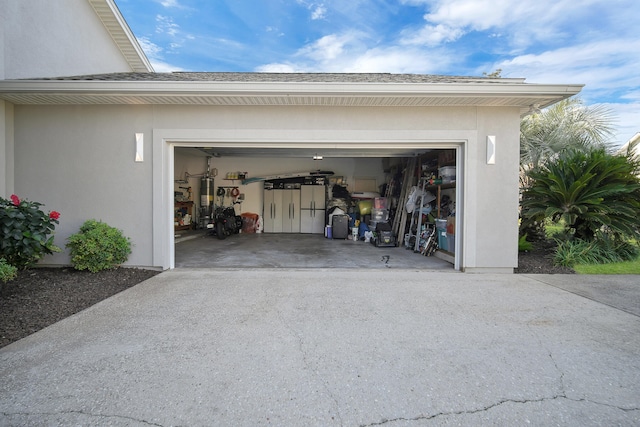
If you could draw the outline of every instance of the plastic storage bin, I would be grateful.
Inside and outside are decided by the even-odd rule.
[[[388,203],[388,199],[384,197],[379,197],[374,199],[374,209],[387,209],[389,208]]]
[[[371,212],[371,219],[372,221],[383,222],[388,220],[389,216],[389,211],[386,209],[379,209],[373,208]]]
[[[447,247],[446,251],[447,250],[449,252],[455,252],[455,234],[446,233]]]
[[[445,166],[440,168],[439,169],[439,174],[442,179],[443,179],[443,183],[452,182],[454,182],[456,178],[456,167],[454,166]]]
[[[448,242],[446,228],[447,224],[447,220],[441,219],[436,219],[436,231],[438,239],[438,247],[443,250],[448,251]]]

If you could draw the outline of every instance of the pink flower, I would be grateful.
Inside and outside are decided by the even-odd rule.
[[[60,216],[60,213],[56,211],[51,211],[49,214],[49,218],[54,220],[58,220]]]
[[[19,206],[20,204],[20,200],[18,196],[14,194],[12,194],[10,198],[11,198],[12,202],[15,206]]]

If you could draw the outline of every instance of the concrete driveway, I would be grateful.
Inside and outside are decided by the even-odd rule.
[[[472,275],[452,272],[380,269],[272,269],[246,270],[178,269],[161,274],[31,336],[0,350],[0,425],[167,426],[377,426],[503,425],[634,426],[640,424],[640,319],[634,312],[568,292],[553,283],[556,276],[579,287],[581,276]],[[614,279],[637,298],[640,285],[635,275]]]

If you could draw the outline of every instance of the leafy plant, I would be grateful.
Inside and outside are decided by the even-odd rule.
[[[81,227],[79,233],[73,234],[68,238],[66,247],[70,249],[71,261],[75,269],[80,270],[88,270],[93,273],[104,270],[114,268],[125,262],[128,258],[131,252],[131,243],[129,238],[124,236],[120,230],[110,226],[105,223],[91,219],[85,222]]]
[[[47,254],[61,251],[53,242],[53,232],[60,216],[59,212],[52,211],[47,214],[40,209],[41,203],[23,200],[14,194],[7,200],[0,197],[0,256],[4,258],[7,263],[19,269],[24,269],[34,264]]]
[[[605,238],[593,241],[588,241],[577,239],[566,241],[557,241],[558,245],[554,257],[554,264],[572,267],[577,264],[603,264],[617,262],[631,261],[638,257],[639,252],[637,247],[627,242]]]
[[[533,245],[532,243],[527,241],[527,236],[526,234],[522,236],[521,236],[518,241],[518,250],[521,252],[525,251],[529,251],[533,249]]]
[[[4,283],[14,279],[17,275],[17,268],[7,263],[7,262],[4,258],[0,258],[0,280]]]
[[[548,160],[544,165],[529,172],[532,183],[530,187],[524,190],[521,204],[523,224],[549,219],[555,222],[562,221],[568,234],[577,239],[592,241],[598,233],[611,234],[615,239],[636,238],[640,235],[639,221],[640,213],[640,180],[636,174],[640,169],[639,161],[629,156],[613,155],[607,154],[604,149],[593,149],[586,152],[573,150],[567,151],[556,160]]]

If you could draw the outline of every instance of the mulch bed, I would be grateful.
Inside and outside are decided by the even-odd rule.
[[[156,275],[158,271],[138,269],[121,268],[94,273],[66,268],[35,268],[19,272],[18,278],[5,284],[0,283],[0,348],[7,345],[87,308],[109,297]],[[552,248],[549,244],[538,244],[532,251],[519,253],[519,266],[515,272],[522,274],[570,274],[575,272],[570,268],[554,266],[549,254]]]
[[[87,308],[111,296],[137,284],[159,273],[159,271],[138,269],[120,268],[94,273],[74,270],[73,268],[34,268],[19,272],[17,278],[5,284],[0,283],[0,348]]]

